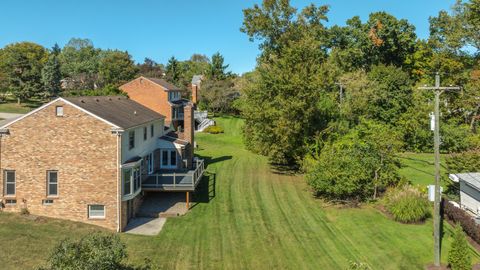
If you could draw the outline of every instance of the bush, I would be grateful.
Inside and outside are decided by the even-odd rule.
[[[400,187],[389,189],[385,197],[385,205],[388,211],[393,217],[397,221],[405,223],[411,223],[423,221],[430,216],[430,204],[427,199],[424,193],[418,189],[409,185],[405,185]]]
[[[466,234],[472,238],[475,241],[480,244],[480,226],[476,224],[475,220],[467,213],[463,210],[451,204],[448,200],[444,198],[442,202],[443,206],[443,212],[446,217],[452,221],[461,225]]]
[[[203,130],[203,131],[207,133],[214,134],[224,133],[224,129],[222,127],[215,125],[213,126],[209,126]]]
[[[466,238],[461,226],[457,224],[454,229],[453,240],[450,251],[448,255],[448,264],[452,270],[470,270],[472,266],[470,253],[468,252],[469,246]]]

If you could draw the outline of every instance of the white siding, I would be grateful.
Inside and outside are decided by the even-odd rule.
[[[157,147],[158,138],[162,136],[164,131],[164,119],[157,121],[131,129],[125,131],[122,136],[122,140],[121,144],[122,154],[121,162],[123,163],[133,157],[138,156],[143,157],[148,154],[155,150]],[[135,147],[129,150],[129,132],[135,129]],[[150,132],[150,125],[153,123],[154,125],[154,135],[152,138]],[[147,140],[144,140],[143,133],[145,126],[147,127]]]

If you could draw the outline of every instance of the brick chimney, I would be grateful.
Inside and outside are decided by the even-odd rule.
[[[191,87],[192,93],[192,103],[195,105],[197,105],[198,101],[198,86],[194,84],[193,83]]]
[[[193,158],[194,140],[194,114],[193,105],[192,103],[188,103],[184,108],[184,139],[189,142],[189,144],[185,151],[187,162],[187,166],[190,170],[192,167]]]

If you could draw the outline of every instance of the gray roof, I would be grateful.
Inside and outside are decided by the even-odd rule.
[[[124,96],[89,96],[85,97],[69,97],[63,98],[66,100],[105,120],[114,124],[124,129],[127,129],[146,123],[164,118],[162,115]]]
[[[181,90],[181,89],[174,85],[162,79],[156,78],[146,78],[149,80],[161,86],[167,90],[168,91],[177,91]]]
[[[480,173],[457,173],[459,174],[455,174],[459,179],[470,184],[471,185],[480,188]]]
[[[191,84],[199,86],[203,79],[203,75],[194,75],[192,78]]]

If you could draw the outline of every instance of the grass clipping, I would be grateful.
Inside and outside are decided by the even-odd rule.
[[[386,194],[384,200],[386,209],[392,216],[394,220],[404,223],[415,223],[422,222],[431,215],[431,207],[429,202],[426,197],[425,193],[417,188],[410,185],[405,185],[389,189]]]

